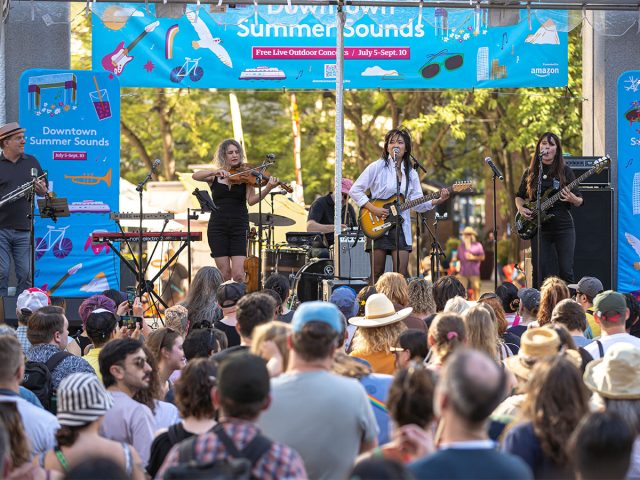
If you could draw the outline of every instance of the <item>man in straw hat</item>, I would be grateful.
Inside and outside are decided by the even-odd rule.
[[[377,446],[377,424],[365,390],[357,380],[340,376],[331,372],[334,354],[344,335],[344,325],[340,312],[336,306],[327,302],[312,301],[303,303],[295,312],[292,321],[293,332],[288,339],[290,354],[288,371],[271,380],[272,400],[270,408],[262,414],[258,423],[266,435],[295,449],[303,458],[309,479],[338,479],[347,477],[358,454]]]
[[[469,298],[471,300],[476,300],[479,295],[481,285],[480,276],[480,265],[485,257],[484,249],[481,243],[477,241],[477,232],[471,227],[467,225],[462,232],[462,240],[458,249],[457,255],[460,262],[460,269],[459,278],[467,290],[472,288],[472,292]]]
[[[0,207],[0,298],[8,295],[8,281],[11,258],[13,260],[17,283],[16,292],[22,292],[32,286],[30,279],[30,242],[31,220],[30,203],[26,195]],[[25,141],[24,130],[17,122],[13,122],[0,126],[0,189],[0,200],[21,186],[33,180],[32,171],[39,177],[43,175],[43,171],[37,159],[24,153]],[[44,195],[47,191],[47,183],[43,180],[38,180],[35,185],[36,192],[40,195]]]
[[[602,358],[610,347],[618,343],[628,343],[636,348],[640,348],[640,339],[631,335],[626,332],[625,324],[630,312],[627,306],[625,298],[622,294],[611,290],[607,290],[597,295],[594,299],[594,318],[596,322],[601,328],[601,336],[585,347],[585,350],[595,359]]]

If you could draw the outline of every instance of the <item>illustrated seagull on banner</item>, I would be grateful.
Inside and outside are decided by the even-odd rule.
[[[202,19],[197,15],[195,11],[188,11],[186,14],[187,18],[199,37],[199,41],[193,41],[192,45],[194,49],[199,49],[201,48],[208,49],[215,54],[222,63],[231,68],[232,68],[232,61],[226,49],[221,44],[220,38],[214,38],[211,32]]]

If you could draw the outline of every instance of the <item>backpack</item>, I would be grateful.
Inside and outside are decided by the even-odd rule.
[[[51,356],[47,362],[28,361],[25,365],[25,371],[23,379],[22,386],[34,393],[40,401],[45,409],[54,414],[56,413],[56,394],[53,386],[51,373],[59,364],[64,359],[73,355],[65,351],[60,351]]]
[[[226,458],[204,463],[198,463],[195,458],[195,444],[198,437],[194,436],[178,444],[179,464],[169,468],[164,472],[163,480],[191,479],[196,480],[204,479],[221,480],[248,480],[253,478],[251,474],[254,465],[271,447],[273,441],[258,433],[250,443],[239,452],[225,431],[222,424],[218,424],[210,430],[216,434],[228,454]]]

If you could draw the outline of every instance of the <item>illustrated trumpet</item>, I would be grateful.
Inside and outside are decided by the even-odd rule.
[[[95,185],[102,181],[106,183],[109,188],[111,184],[112,172],[111,167],[104,176],[96,176],[91,174],[77,175],[65,175],[64,178],[70,179],[73,183],[85,185]]]
[[[11,192],[0,198],[0,208],[6,204],[11,203],[27,195],[34,188],[34,183],[48,176],[46,171],[44,174],[18,187]]]

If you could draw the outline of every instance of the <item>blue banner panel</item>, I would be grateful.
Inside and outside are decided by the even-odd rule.
[[[93,70],[106,70],[119,77],[122,86],[257,89],[329,89],[335,87],[336,69],[336,16],[334,6],[284,5],[198,7],[189,4],[180,18],[155,18],[155,5],[94,3],[92,21]],[[346,6],[344,83],[346,88],[359,89],[375,88],[396,89],[534,87],[566,87],[568,79],[567,16],[566,11],[535,11],[505,10]]]
[[[629,71],[622,74],[618,80],[618,110],[617,117],[618,139],[618,241],[618,278],[617,289],[622,292],[640,292],[640,286],[640,71]]]
[[[119,260],[107,245],[91,245],[90,234],[96,231],[117,231],[115,224],[109,220],[109,213],[119,209],[120,147],[120,92],[118,79],[104,72],[32,69],[23,73],[20,80],[20,122],[26,130],[26,153],[34,155],[48,174],[49,190],[57,196],[68,200],[70,216],[54,220],[35,217],[35,286],[49,290],[53,296],[89,297],[110,288],[119,288]]]

